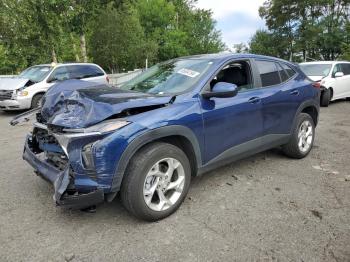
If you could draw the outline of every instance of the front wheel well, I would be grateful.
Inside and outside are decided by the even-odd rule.
[[[197,173],[197,169],[198,165],[196,157],[196,154],[191,142],[190,142],[188,138],[185,137],[180,135],[170,135],[172,136],[168,136],[156,139],[149,142],[137,150],[138,151],[147,146],[156,142],[162,142],[171,144],[181,149],[185,154],[189,160],[191,167],[191,175],[196,177]]]
[[[317,125],[318,121],[318,113],[317,109],[313,106],[311,106],[304,108],[301,112],[301,113],[305,113],[310,115],[314,122],[315,126]]]
[[[35,93],[33,96],[33,98],[38,95],[45,95],[45,92],[43,91],[42,91]]]

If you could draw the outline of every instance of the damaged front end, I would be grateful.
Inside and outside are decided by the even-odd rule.
[[[134,93],[106,87],[96,87],[96,83],[87,83],[80,81],[68,81],[56,85],[47,92],[43,100],[42,108],[36,109],[17,116],[9,124],[14,125],[30,121],[34,117],[35,121],[33,131],[27,136],[24,150],[23,157],[35,170],[37,174],[53,184],[55,191],[53,198],[58,205],[74,209],[84,209],[102,202],[106,199],[110,202],[119,190],[120,184],[114,182],[122,181],[120,177],[115,177],[116,169],[122,154],[128,145],[130,137],[135,136],[140,132],[146,131],[147,127],[130,122],[130,117],[164,107],[173,101],[172,97],[156,97],[145,94]]]
[[[54,186],[54,193],[53,198],[57,205],[73,209],[83,209],[100,203],[104,201],[104,190],[100,188],[96,180],[96,176],[93,171],[84,166],[81,155],[81,151],[78,146],[83,147],[81,140],[75,133],[73,136],[66,134],[55,134],[44,125],[39,123],[35,123],[32,134],[27,136],[23,154],[23,158],[35,169],[36,173],[49,182]],[[88,140],[83,142],[90,144],[94,139],[92,134]],[[70,149],[69,144],[75,144],[75,148]]]

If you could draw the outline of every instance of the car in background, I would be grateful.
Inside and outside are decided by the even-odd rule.
[[[33,66],[23,71],[19,76],[10,78],[0,78],[0,110],[15,110],[32,109],[40,106],[41,102],[43,96],[50,87],[58,82],[70,79],[80,79],[86,81],[95,82],[103,84],[108,83],[109,80],[107,75],[101,67],[95,64],[85,63],[76,63],[56,64],[46,64]]]
[[[311,79],[316,82],[320,83],[321,92],[320,105],[327,107],[331,101],[344,98],[350,98],[350,62],[342,61],[325,61],[323,62],[313,62],[301,63],[300,66],[301,70]]]
[[[42,107],[37,110],[33,131],[27,136],[23,156],[39,175],[52,183],[55,189],[54,200],[59,206],[78,209],[92,208],[103,201],[112,201],[118,193],[126,209],[139,218],[150,221],[162,219],[176,211],[186,197],[192,176],[197,176],[238,159],[276,147],[281,147],[286,155],[298,159],[306,157],[312,149],[319,112],[319,89],[298,67],[286,61],[270,57],[245,54],[215,54],[180,58],[157,64],[118,88],[96,86],[94,83],[72,80],[57,84],[47,92]],[[12,120],[13,125],[28,117],[27,113]]]

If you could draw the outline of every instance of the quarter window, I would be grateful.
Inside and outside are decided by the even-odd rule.
[[[286,64],[282,63],[282,67],[284,68],[287,73],[289,77],[290,78],[296,75],[296,72],[291,67]]]
[[[278,68],[281,78],[282,82],[284,82],[288,80],[289,78],[289,76],[286,71],[282,68],[280,64],[278,64]]]
[[[276,85],[281,83],[281,81],[279,73],[275,63],[274,62],[262,61],[256,61],[257,66],[260,74],[262,85],[262,87],[264,87]]]

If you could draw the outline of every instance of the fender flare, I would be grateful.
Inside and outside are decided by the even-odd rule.
[[[295,127],[297,119],[297,117],[305,108],[310,107],[314,107],[316,109],[317,113],[317,120],[315,124],[315,126],[317,126],[319,118],[320,107],[319,103],[318,103],[314,100],[309,100],[302,102],[298,109],[294,117],[292,128],[290,133],[292,133]]]
[[[134,139],[127,147],[124,151],[118,162],[116,170],[113,179],[111,188],[111,192],[119,192],[124,175],[124,174],[130,160],[137,151],[143,146],[153,141],[163,138],[171,136],[181,136],[187,139],[191,144],[194,151],[197,164],[197,167],[202,165],[201,150],[197,139],[193,132],[188,128],[184,126],[176,125],[171,126],[167,126],[153,129],[142,134]]]

